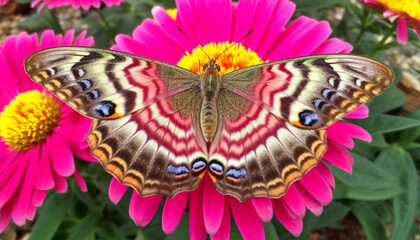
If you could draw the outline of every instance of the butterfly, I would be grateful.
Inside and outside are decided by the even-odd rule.
[[[325,128],[340,120],[343,116],[382,92],[391,84],[394,76],[393,71],[381,62],[361,56],[346,54],[308,56],[266,63],[237,70],[220,76],[220,67],[213,58],[204,67],[201,75],[170,64],[116,51],[82,47],[55,47],[36,52],[25,60],[25,70],[33,80],[41,84],[82,115],[93,119],[88,139],[92,154],[101,162],[104,168],[122,182],[131,186],[142,196],[159,194],[171,197],[180,192],[194,190],[207,173],[219,192],[233,196],[241,201],[260,196],[275,198],[282,196],[293,182],[301,178],[312,168],[318,164],[327,148]]]

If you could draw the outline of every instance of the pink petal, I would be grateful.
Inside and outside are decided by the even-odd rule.
[[[151,221],[160,205],[161,201],[163,197],[162,195],[154,195],[146,197],[141,197],[138,193],[134,191],[130,202],[129,210],[129,214],[130,216],[136,224],[143,227],[145,226]]]
[[[347,147],[353,147],[353,142],[351,138],[351,137],[360,139],[369,142],[373,141],[370,135],[367,131],[360,127],[356,125],[350,123],[342,122],[337,122],[327,128],[327,137]]]
[[[189,196],[189,192],[183,192],[178,194],[172,198],[167,198],[163,209],[162,218],[162,227],[163,231],[167,234],[170,234],[175,230],[179,223],[182,217],[188,202]]]
[[[86,192],[87,190],[87,186],[84,180],[80,174],[76,169],[74,173],[74,178],[81,191]]]
[[[110,200],[115,204],[116,204],[119,202],[129,186],[124,184],[122,184],[114,177],[113,177],[110,183],[109,188],[109,192],[108,192]]]
[[[328,148],[323,157],[323,160],[334,165],[335,166],[347,172],[351,173],[352,171],[353,163],[353,159],[352,157],[346,148],[339,144],[338,144],[331,140],[327,140],[327,144]]]
[[[324,205],[325,205],[329,204],[332,200],[332,192],[329,186],[322,177],[317,171],[316,168],[312,168],[301,180],[300,178],[299,182],[307,191],[309,193],[319,202]]]
[[[328,167],[322,162],[321,162],[315,167],[318,172],[332,189],[333,187],[334,189],[335,185],[334,177]]]
[[[204,190],[203,203],[203,212],[204,222],[207,232],[211,235],[215,234],[218,230],[222,221],[224,212],[224,195],[218,192],[215,187],[212,181],[208,177],[203,180],[205,186]]]
[[[404,17],[400,17],[398,21],[397,28],[397,41],[400,43],[404,45],[407,43],[408,39],[408,32],[407,25],[406,21]]]
[[[323,205],[321,204],[308,193],[307,190],[300,185],[298,180],[298,182],[295,182],[294,185],[296,188],[302,201],[307,208],[314,214],[317,216],[318,216],[322,213],[323,207]]]
[[[58,175],[66,177],[70,176],[75,172],[74,158],[72,153],[66,141],[61,135],[55,134],[46,140],[47,147],[50,158],[52,160],[52,164],[55,171]]]
[[[294,184],[292,184],[284,196],[280,198],[283,203],[283,204],[287,205],[290,210],[292,215],[301,218],[303,218],[306,212],[305,204],[304,203],[301,199],[300,194],[294,186]]]
[[[43,190],[35,189],[32,198],[32,204],[37,207],[41,206],[42,205],[47,193],[47,191]]]
[[[23,183],[24,173],[26,169],[26,165],[29,164],[29,159],[26,159],[23,155],[16,160],[16,162],[22,166],[13,171],[10,172],[13,173],[10,178],[5,178],[4,181],[4,185],[1,186],[0,191],[0,208],[3,208],[8,201],[12,198],[15,193],[19,191],[19,186]],[[2,169],[2,171],[6,172],[6,171]]]
[[[235,198],[229,196],[229,201],[232,211],[233,216],[241,234],[244,239],[265,239],[263,225],[250,200],[241,203]]]
[[[302,219],[300,218],[294,218],[292,217],[288,214],[280,200],[273,200],[274,213],[275,215],[288,231],[297,237],[301,234],[303,227]]]
[[[39,163],[39,167],[35,177],[34,184],[38,189],[43,190],[47,190],[53,188],[55,184],[54,181],[51,169],[51,161],[47,151],[43,150],[45,151],[40,151]]]
[[[221,240],[228,239],[230,234],[231,215],[230,212],[229,201],[227,197],[225,197],[224,211],[223,218],[222,222],[217,232],[213,235],[211,235],[211,239],[214,240]]]
[[[203,213],[203,195],[204,185],[200,184],[198,188],[190,193],[189,206],[189,224],[190,238],[193,239],[206,239],[207,232],[204,224]]]
[[[258,197],[256,198],[252,198],[251,201],[257,213],[263,222],[267,222],[271,221],[273,215],[273,211],[272,200],[269,198],[262,197]]]
[[[59,175],[54,172],[53,171],[53,176],[55,184],[54,189],[56,191],[60,193],[64,193],[68,191],[67,190],[68,187],[66,178]]]
[[[21,184],[18,195],[13,207],[12,216],[14,222],[18,225],[22,225],[25,224],[28,207],[30,203],[33,191],[34,191],[34,179],[36,172],[38,168],[38,162],[35,160],[38,154],[38,151],[26,151],[24,156],[21,158],[26,158],[30,160],[26,169],[25,176]],[[37,148],[33,150],[38,150]]]
[[[11,203],[8,203],[7,205],[2,208],[0,208],[0,232],[2,232],[5,230],[9,223],[11,219],[12,208]]]

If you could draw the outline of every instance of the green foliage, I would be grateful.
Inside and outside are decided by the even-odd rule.
[[[420,166],[420,110],[409,115],[402,107],[406,97],[395,85],[401,77],[401,72],[395,67],[396,78],[394,85],[368,104],[370,111],[370,118],[350,121],[368,130],[372,137],[372,143],[357,141],[352,154],[355,162],[352,175],[330,166],[336,181],[333,202],[325,207],[322,216],[315,216],[308,211],[304,219],[304,229],[300,239],[306,239],[311,231],[328,226],[339,227],[339,221],[351,212],[361,224],[368,239],[408,239],[419,231],[414,219],[420,216],[419,187],[418,170]],[[161,218],[162,206],[150,224],[142,228],[135,225],[128,215],[129,197],[128,192],[116,206],[109,202],[107,190],[110,179],[109,175],[104,173],[99,164],[88,164],[82,161],[77,161],[78,166],[88,185],[89,192],[84,193],[77,189],[74,182],[70,182],[70,190],[65,194],[50,193],[41,209],[30,239],[83,239],[87,240],[102,239],[187,239],[189,235],[187,212],[183,217],[179,225],[173,234],[169,235],[164,234],[161,228]],[[332,36],[340,38],[354,45],[354,53],[381,59],[385,50],[399,45],[389,38],[394,35],[396,27],[381,17],[379,13],[348,1],[330,0],[294,0],[297,6],[294,18],[304,15],[320,20],[327,20],[333,28]],[[116,7],[87,11],[83,23],[87,26],[88,34],[94,37],[96,46],[107,48],[114,44],[114,39],[117,34],[130,34],[146,18],[152,18],[150,11],[153,6],[159,5],[165,8],[175,8],[174,2],[161,0],[133,0]],[[52,29],[60,34],[62,30],[53,11],[45,9],[39,13],[34,13],[19,25],[30,30]],[[266,223],[264,227],[267,239],[295,239],[276,218],[270,222]],[[345,11],[342,19],[331,19],[326,16],[335,7],[342,7]],[[414,46],[420,49],[420,44],[416,34],[410,28],[408,41]],[[240,234],[232,219],[231,239],[242,239]],[[390,234],[384,229],[392,227]],[[28,0],[19,0],[19,2],[31,2]]]

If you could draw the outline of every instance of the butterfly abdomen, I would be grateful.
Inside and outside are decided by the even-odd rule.
[[[211,142],[215,134],[217,129],[218,119],[218,113],[216,103],[215,101],[203,101],[202,107],[200,113],[200,121],[201,129],[203,136],[206,141],[207,142]]]

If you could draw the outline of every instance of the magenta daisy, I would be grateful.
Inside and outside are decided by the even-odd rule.
[[[24,32],[20,34],[7,37],[2,45],[0,43],[0,65],[2,92],[0,99],[0,233],[8,225],[11,219],[18,225],[23,225],[27,219],[32,220],[35,214],[36,208],[42,204],[49,188],[61,193],[68,191],[66,177],[73,176],[82,191],[86,191],[86,185],[80,174],[75,168],[73,154],[84,159],[95,161],[90,155],[88,148],[81,149],[82,144],[86,145],[85,139],[90,127],[90,120],[78,114],[60,100],[46,91],[38,84],[32,81],[24,70],[24,59],[35,51],[51,47],[72,45],[89,46],[94,43],[91,37],[85,38],[86,31],[75,38],[73,30],[64,35],[56,35],[51,31],[46,31],[42,34],[39,44],[37,34],[28,35]]]
[[[147,19],[133,32],[133,37],[122,35],[116,37],[117,44],[111,48],[118,50],[178,65],[198,72],[197,60],[202,58],[203,53],[177,29],[177,25],[181,27],[187,36],[193,39],[205,49],[206,53],[213,57],[242,37],[253,27],[254,31],[237,46],[220,56],[218,62],[226,72],[267,61],[273,61],[307,55],[333,53],[347,53],[353,49],[351,45],[338,39],[328,39],[331,29],[326,21],[321,22],[305,17],[299,17],[286,27],[295,9],[295,5],[288,0],[270,1],[258,1],[246,0],[235,3],[228,0],[216,1],[186,1],[178,0],[177,5],[177,13],[175,21],[163,8],[155,7],[152,11],[155,20]],[[299,180],[293,183],[285,195],[277,199],[259,197],[240,202],[234,197],[221,194],[217,191],[210,178],[206,175],[198,188],[193,191],[179,193],[173,198],[164,199],[160,194],[142,198],[135,191],[132,195],[129,212],[131,217],[137,225],[144,226],[150,222],[160,205],[161,201],[165,201],[162,218],[162,228],[167,235],[174,231],[188,205],[190,235],[191,239],[205,239],[208,233],[213,239],[229,239],[231,213],[244,239],[264,239],[263,223],[271,220],[275,216],[293,235],[298,236],[302,230],[302,221],[307,209],[317,215],[321,214],[323,206],[331,202],[335,179],[324,163],[332,164],[348,172],[352,170],[353,160],[347,148],[353,147],[352,137],[370,141],[370,136],[366,131],[355,125],[343,122],[338,122],[327,128],[328,149],[323,158],[324,162],[320,163]],[[112,201],[116,204],[128,188],[114,179],[111,183],[109,194]],[[369,110],[363,105],[346,116],[348,118],[366,118]]]
[[[46,6],[50,9],[71,5],[72,7],[76,9],[78,8],[82,8],[86,10],[92,7],[96,8],[100,8],[102,2],[103,3],[109,7],[114,6],[118,6],[123,2],[126,0],[35,0],[31,3],[31,7],[35,7],[36,5],[40,4],[38,10],[39,11],[40,11]]]
[[[6,2],[7,4],[9,0],[0,0],[0,6],[2,6],[6,4]]]
[[[373,7],[378,9],[383,12],[383,16],[389,19],[393,23],[397,20],[397,41],[402,44],[406,44],[408,39],[408,33],[407,26],[411,26],[417,33],[420,40],[420,2],[417,0],[403,0],[399,1],[389,0],[361,0],[365,3]]]

